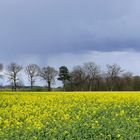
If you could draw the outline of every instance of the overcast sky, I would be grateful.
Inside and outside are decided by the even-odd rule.
[[[140,0],[0,0],[0,60],[2,63],[17,62],[24,65],[31,63],[36,63],[40,65],[51,65],[57,67],[62,65],[66,65],[69,67],[89,61],[93,61],[103,66],[109,63],[117,63],[123,67],[123,68],[136,74],[140,74],[140,4]]]

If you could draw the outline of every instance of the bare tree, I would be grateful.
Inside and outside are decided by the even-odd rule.
[[[27,74],[29,82],[30,80],[30,85],[31,89],[31,91],[36,80],[36,77],[40,75],[39,74],[40,69],[38,65],[34,64],[28,64],[30,65],[26,66],[25,71],[26,75]]]
[[[135,91],[140,91],[140,76],[133,76],[133,84],[132,84],[134,92]]]
[[[133,89],[133,74],[130,72],[126,72],[122,75],[121,80],[122,78],[121,83],[123,87],[122,90],[127,91],[125,90],[132,91]]]
[[[71,90],[80,91],[82,91],[86,89],[86,86],[85,88],[86,85],[85,86],[86,81],[85,73],[82,67],[78,65],[74,67],[72,72],[70,74],[71,78],[70,83],[71,81]]]
[[[88,62],[90,63],[85,63],[84,66],[84,70],[86,74],[86,76],[88,80],[89,85],[89,89],[90,91],[95,90],[96,87],[99,82],[98,81],[100,74],[100,69],[98,65],[97,65],[93,62]]]
[[[7,73],[6,73],[8,76],[9,81],[11,82],[14,87],[15,92],[17,89],[17,84],[19,80],[19,75],[18,75],[21,71],[22,70],[22,66],[19,65],[15,63],[12,63],[8,65],[7,68]]]
[[[112,90],[110,91],[115,90],[116,86],[117,88],[117,83],[119,79],[119,77],[123,71],[119,65],[115,64],[111,65],[107,65],[107,66],[106,81],[109,89],[107,90]]]
[[[51,91],[51,86],[54,81],[55,81],[55,77],[57,76],[58,72],[52,67],[48,67],[50,66],[46,67],[45,67],[40,70],[40,76],[47,82],[48,90],[49,91]]]

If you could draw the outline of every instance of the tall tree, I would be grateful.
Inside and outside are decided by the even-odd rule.
[[[140,76],[134,76],[133,79],[133,90],[136,91],[140,91]]]
[[[19,65],[15,63],[12,63],[8,65],[7,68],[7,72],[8,78],[14,87],[15,92],[17,89],[17,84],[19,80],[19,75],[18,75],[21,71],[22,70],[22,66]]]
[[[130,72],[126,72],[122,75],[121,80],[122,90],[127,91],[132,91],[133,89],[133,74]]]
[[[70,80],[71,84],[71,89],[75,91],[82,91],[86,89],[87,84],[85,83],[87,83],[86,79],[85,72],[82,67],[78,65],[79,66],[75,66],[72,71],[71,74],[71,82]]]
[[[58,73],[55,69],[55,68],[48,66],[49,67],[45,67],[40,70],[40,76],[47,82],[48,90],[49,91],[51,91],[51,86],[54,81],[55,81],[55,77],[56,77]]]
[[[70,81],[70,74],[68,68],[65,66],[61,66],[59,69],[59,75],[58,80],[62,81],[63,83],[63,87],[65,91],[66,86],[65,88],[66,81]]]
[[[27,73],[28,79],[30,82],[30,87],[32,91],[33,87],[33,86],[36,80],[36,77],[39,76],[39,71],[40,69],[38,65],[34,64],[28,64],[30,65],[26,66],[25,71],[26,75]]]
[[[88,80],[89,86],[89,91],[95,90],[97,85],[99,84],[98,80],[99,82],[100,70],[100,69],[98,65],[97,65],[93,62],[89,62],[84,64],[84,69],[86,76]]]
[[[110,91],[114,90],[117,90],[117,84],[120,79],[120,77],[119,77],[123,71],[119,65],[115,64],[111,65],[107,65],[106,80],[108,88],[108,90],[112,90]]]

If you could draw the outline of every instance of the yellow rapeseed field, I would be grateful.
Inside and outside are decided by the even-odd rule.
[[[0,140],[113,140],[140,140],[140,92],[71,92],[67,93],[63,92],[39,93],[40,92],[34,93],[9,93],[0,93]]]

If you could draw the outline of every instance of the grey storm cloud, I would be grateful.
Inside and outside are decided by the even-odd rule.
[[[78,53],[88,51],[114,51],[132,49],[140,52],[140,12],[139,8],[140,2],[139,0],[119,0],[115,1],[111,0],[40,0],[42,1],[34,0],[0,0],[0,49],[1,47],[0,56],[3,57],[18,56],[23,54],[32,55],[38,54],[42,57],[49,54],[65,52]]]

